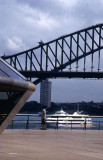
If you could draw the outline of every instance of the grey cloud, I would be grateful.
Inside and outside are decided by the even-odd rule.
[[[98,18],[99,22],[100,23],[102,22],[103,8],[102,10],[103,6],[103,3],[101,3],[101,0],[90,0],[92,1],[88,0],[82,1],[80,0],[78,4],[75,9],[75,10],[72,11],[73,16],[80,17],[81,19],[86,21],[86,26],[87,24],[90,25],[95,24],[94,21],[95,23]]]
[[[71,8],[68,9],[68,6],[62,5],[64,4],[59,2],[59,0],[55,1],[53,0],[47,1],[49,0],[37,0],[39,1],[33,0],[25,0],[27,1],[21,0],[13,0],[9,1],[5,0],[6,1],[2,1],[0,8],[1,13],[0,15],[0,19],[2,23],[0,24],[1,32],[3,32],[7,37],[11,38],[16,36],[22,39],[27,47],[24,49],[27,49],[31,47],[34,47],[40,39],[43,39],[44,41],[48,41],[62,35],[63,34],[67,34],[74,31],[78,30],[94,23],[94,21],[97,17],[97,21],[98,19],[95,12],[99,15],[98,13],[101,9],[97,10],[99,11],[97,12],[95,8],[94,9],[94,11],[92,8],[92,2],[93,2],[94,6],[95,7],[96,7],[99,2],[99,6],[101,5],[100,1],[93,1],[88,1],[90,0],[85,1],[85,2],[81,0],[76,3],[76,5]],[[52,26],[51,25],[51,30],[47,30],[47,28],[43,28],[41,23],[41,27],[40,27],[35,23],[39,21],[40,16],[37,15],[40,13],[45,15],[43,16],[47,15],[47,19],[51,19],[55,21],[57,27],[52,28]],[[35,15],[29,15],[29,10],[27,13],[27,9],[28,11],[30,6],[34,12],[36,11]],[[28,8],[24,7],[27,5]],[[91,13],[91,8],[93,11]],[[30,17],[31,19],[33,21],[30,21]],[[100,16],[99,17],[101,20]],[[28,17],[28,22],[27,20]]]
[[[21,51],[31,48],[37,45],[39,40],[41,39],[45,42],[49,41],[63,35],[64,34],[68,34],[77,30],[102,22],[103,9],[103,5],[102,1],[98,0],[73,0],[69,2],[77,2],[70,5],[70,6],[63,2],[63,0],[9,0],[11,1],[5,0],[0,0],[0,56],[4,54],[14,54]],[[103,91],[102,87],[102,81],[85,81],[77,80],[65,80],[52,80],[53,84],[52,89],[52,101],[60,101],[60,99],[63,101],[68,101],[89,100],[102,100]],[[35,99],[39,101],[39,85],[37,88],[36,94],[33,95],[32,99]],[[91,90],[89,93],[88,89],[91,85]]]

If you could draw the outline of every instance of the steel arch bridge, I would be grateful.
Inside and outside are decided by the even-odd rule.
[[[56,78],[60,77],[69,78],[103,78],[103,28],[103,24],[97,24],[97,25],[86,28],[75,32],[70,34],[64,35],[53,40],[49,42],[45,43],[41,41],[37,47],[12,55],[8,56],[3,56],[1,57],[5,60],[12,66],[20,72],[26,77],[31,79],[32,78],[38,78],[33,83],[37,84],[44,79],[49,78]]]

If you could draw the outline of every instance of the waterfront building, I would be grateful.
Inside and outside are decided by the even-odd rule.
[[[0,58],[0,135],[6,127],[7,127],[10,122],[19,111],[31,95],[35,90],[35,85],[30,82],[27,82],[26,78],[23,76],[6,62]]]
[[[49,109],[51,106],[51,82],[46,79],[47,80],[43,80],[41,83],[40,88],[40,102],[42,105],[46,105]]]

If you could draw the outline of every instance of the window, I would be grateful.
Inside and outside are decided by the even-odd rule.
[[[7,91],[9,92],[0,92],[0,126],[2,124],[5,119],[15,106],[23,95],[24,93],[24,91],[15,92],[11,92]]]

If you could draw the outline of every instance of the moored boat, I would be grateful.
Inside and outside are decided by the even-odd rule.
[[[63,127],[67,126],[65,127],[72,125],[70,124],[77,125],[84,125],[85,122],[87,125],[91,125],[92,123],[92,121],[90,117],[89,116],[89,115],[82,114],[82,112],[77,111],[72,114],[69,114],[64,111],[61,109],[61,110],[56,112],[56,113],[52,115],[48,115],[47,118],[47,123],[50,125],[54,125],[58,123],[59,126],[65,126]]]

